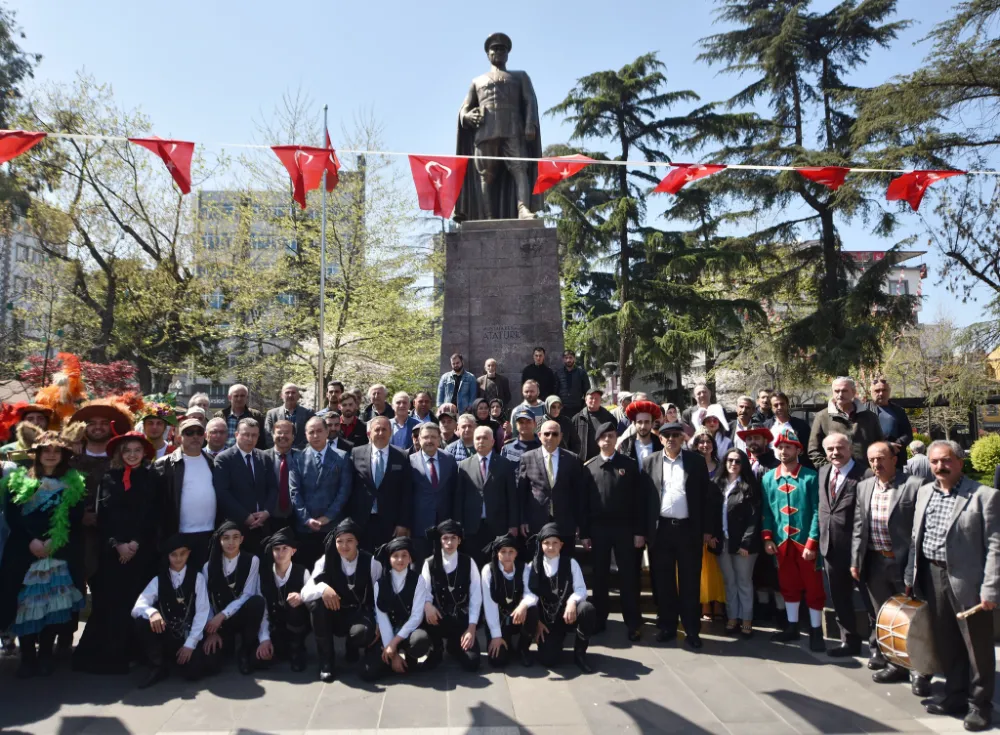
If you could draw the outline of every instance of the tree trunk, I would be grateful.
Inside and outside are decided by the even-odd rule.
[[[146,360],[138,357],[135,361],[137,368],[136,378],[140,387],[140,392],[144,395],[148,395],[155,392],[153,385],[153,378],[150,363]]]
[[[628,218],[624,217],[619,227],[618,236],[620,250],[619,257],[619,310],[631,300],[631,284]],[[632,374],[631,357],[634,346],[634,339],[632,333],[632,325],[622,325],[619,346],[619,367],[621,382],[619,390],[630,390]],[[617,166],[618,172],[619,202],[626,202],[629,196],[626,166]],[[625,126],[624,116],[619,116],[618,132],[621,143],[622,161],[628,160],[630,147]]]
[[[820,213],[821,229],[821,235],[824,263],[824,272],[821,287],[821,303],[830,304],[835,303],[840,294],[839,277],[843,266],[834,223],[833,211],[825,207]],[[832,335],[838,340],[844,337],[843,314],[839,309],[833,309],[830,314]]]
[[[100,312],[100,337],[90,349],[90,361],[100,363],[108,363],[108,348],[112,341],[112,336],[115,325],[115,315],[117,280],[110,271],[105,271],[107,284],[103,307]]]

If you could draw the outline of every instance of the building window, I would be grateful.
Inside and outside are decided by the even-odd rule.
[[[276,298],[279,303],[288,306],[293,306],[297,303],[297,299],[296,294],[286,293],[284,294],[278,294]]]
[[[30,249],[26,245],[18,243],[16,247],[16,260],[20,262],[25,262],[29,261],[30,257]]]
[[[221,290],[217,289],[214,293],[209,296],[208,300],[208,304],[210,308],[219,309],[223,309],[223,296]]]

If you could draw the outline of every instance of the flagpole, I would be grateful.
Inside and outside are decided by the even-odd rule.
[[[325,354],[325,298],[326,276],[326,236],[327,214],[327,172],[324,166],[321,190],[322,201],[321,220],[320,265],[320,282],[318,352],[317,409],[319,405],[319,401],[325,398],[324,384]],[[328,113],[328,106],[324,104],[324,134],[322,146],[326,148],[326,137],[328,129],[327,117]]]

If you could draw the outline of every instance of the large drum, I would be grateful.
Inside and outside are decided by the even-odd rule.
[[[933,641],[930,614],[925,602],[900,594],[889,598],[882,606],[878,613],[876,620],[877,641],[879,648],[887,661],[902,667],[924,674],[940,673]]]

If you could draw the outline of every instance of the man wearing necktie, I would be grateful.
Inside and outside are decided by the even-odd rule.
[[[453,456],[440,450],[441,433],[437,424],[426,422],[420,425],[419,441],[421,450],[409,456],[412,475],[413,509],[412,533],[414,542],[414,556],[419,566],[429,553],[430,545],[424,534],[426,530],[449,518],[451,514],[457,485],[457,463]]]
[[[538,533],[546,523],[553,522],[558,523],[564,543],[564,554],[572,550],[581,515],[581,505],[585,489],[583,466],[576,454],[560,448],[561,428],[558,422],[549,420],[543,423],[539,431],[542,446],[525,452],[522,456],[518,472],[517,493],[520,509],[521,532],[527,537]]]
[[[519,521],[517,514],[516,489],[513,463],[494,452],[494,435],[490,426],[481,426],[475,429],[473,438],[475,453],[459,463],[457,487],[453,509],[452,518],[460,522],[464,529],[463,550],[472,556],[480,568],[490,559],[484,548],[497,537],[507,534],[517,536]]]
[[[241,526],[244,535],[243,548],[252,553],[259,553],[262,548],[261,542],[270,532],[270,519],[277,507],[277,474],[272,457],[255,448],[261,428],[255,419],[241,419],[237,427],[236,444],[216,457],[213,473],[213,479],[218,505],[224,518]]]
[[[278,483],[276,508],[271,520],[273,532],[293,525],[294,520],[289,488],[291,469],[300,451],[293,448],[294,431],[296,427],[289,421],[282,420],[275,423],[273,430],[273,446],[263,452],[273,460]]]
[[[822,444],[828,462],[819,469],[820,502],[819,507],[820,550],[828,580],[830,595],[840,629],[841,644],[829,650],[828,655],[835,657],[860,656],[862,640],[858,631],[853,591],[858,583],[851,576],[851,550],[853,538],[857,482],[870,475],[869,469],[853,459],[850,439],[842,433],[831,433],[824,438]],[[871,605],[866,595],[861,596],[866,609]]]
[[[352,449],[349,457],[352,473],[352,490],[346,513],[361,527],[359,546],[371,554],[395,536],[409,536],[412,519],[412,472],[408,455],[402,450],[390,445],[391,428],[389,419],[378,415],[367,424],[367,442]]]

